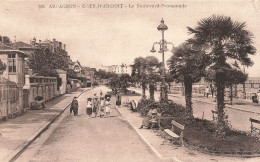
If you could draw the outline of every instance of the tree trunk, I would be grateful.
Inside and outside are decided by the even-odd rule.
[[[235,88],[234,93],[235,98],[239,97],[238,96],[237,93],[238,93],[237,88],[237,84],[235,84]]]
[[[146,99],[145,91],[146,87],[146,86],[145,82],[140,83],[142,84],[142,98],[145,99]]]
[[[150,100],[154,100],[154,91],[155,87],[153,83],[150,83],[149,86]]]
[[[232,86],[234,85],[230,84],[230,94],[229,92],[230,96],[230,103],[232,106],[233,102],[233,87]]]
[[[185,78],[184,82],[185,90],[185,94],[186,110],[186,118],[188,122],[193,120],[194,117],[193,116],[192,101],[192,83],[190,78]]]
[[[224,122],[225,117],[224,110],[225,106],[224,99],[225,83],[225,73],[223,72],[217,72],[216,75],[216,80],[217,96],[217,106],[218,116],[217,133],[216,135],[219,137],[221,137],[225,136],[223,132],[224,132],[225,124],[225,120]]]
[[[185,89],[184,91],[185,87],[184,88],[183,83],[181,83],[182,87],[182,96],[184,96],[185,92],[184,93]]]
[[[168,82],[168,87],[169,85],[168,89],[170,92],[171,88],[171,82]]]

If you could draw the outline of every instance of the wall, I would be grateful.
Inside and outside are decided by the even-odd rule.
[[[0,118],[1,120],[8,117],[13,117],[11,116],[19,114],[22,108],[19,107],[19,90],[15,83],[13,82],[11,82],[1,76],[0,77]]]
[[[57,90],[57,78],[55,77],[50,77],[32,76],[26,75],[25,78],[25,84],[24,89],[26,89],[29,91],[28,102],[29,104],[35,100],[33,99],[37,96],[42,96],[44,97],[44,101],[47,101],[57,96],[58,95]]]

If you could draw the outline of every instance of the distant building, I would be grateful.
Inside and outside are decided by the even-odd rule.
[[[87,87],[89,87],[93,86],[93,85],[95,82],[96,81],[95,76],[96,69],[94,68],[87,67],[83,67],[82,69],[84,72],[85,76],[87,76]]]
[[[131,76],[132,72],[132,67],[129,65],[121,63],[123,64],[119,65],[116,65],[104,66],[103,65],[101,69],[107,72],[110,72],[118,74],[127,74]]]

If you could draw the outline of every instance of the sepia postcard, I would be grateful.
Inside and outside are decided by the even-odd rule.
[[[237,161],[260,162],[260,0],[88,0],[0,0],[0,161],[15,161],[19,162],[36,161],[63,161],[110,162],[194,162],[215,161],[224,162]]]

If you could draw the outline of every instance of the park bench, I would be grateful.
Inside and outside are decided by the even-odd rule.
[[[183,144],[183,134],[184,126],[180,124],[173,120],[171,121],[172,127],[171,131],[170,129],[164,129],[164,132],[168,134],[168,135],[172,137],[172,140],[173,142],[177,140],[175,139],[179,140],[179,143],[181,147]],[[174,133],[176,129],[174,128],[177,127],[180,131],[180,135],[179,135],[175,133]]]
[[[253,126],[255,125],[252,123],[259,124],[260,124],[260,120],[255,119],[251,118],[249,119],[251,123],[251,128],[250,126],[251,130],[251,135],[254,131],[255,132],[259,134],[260,134],[260,127]],[[258,131],[259,132],[257,132],[257,131]]]
[[[218,118],[218,112],[214,110],[211,110],[212,114],[212,118],[214,122],[216,120],[217,122]]]

